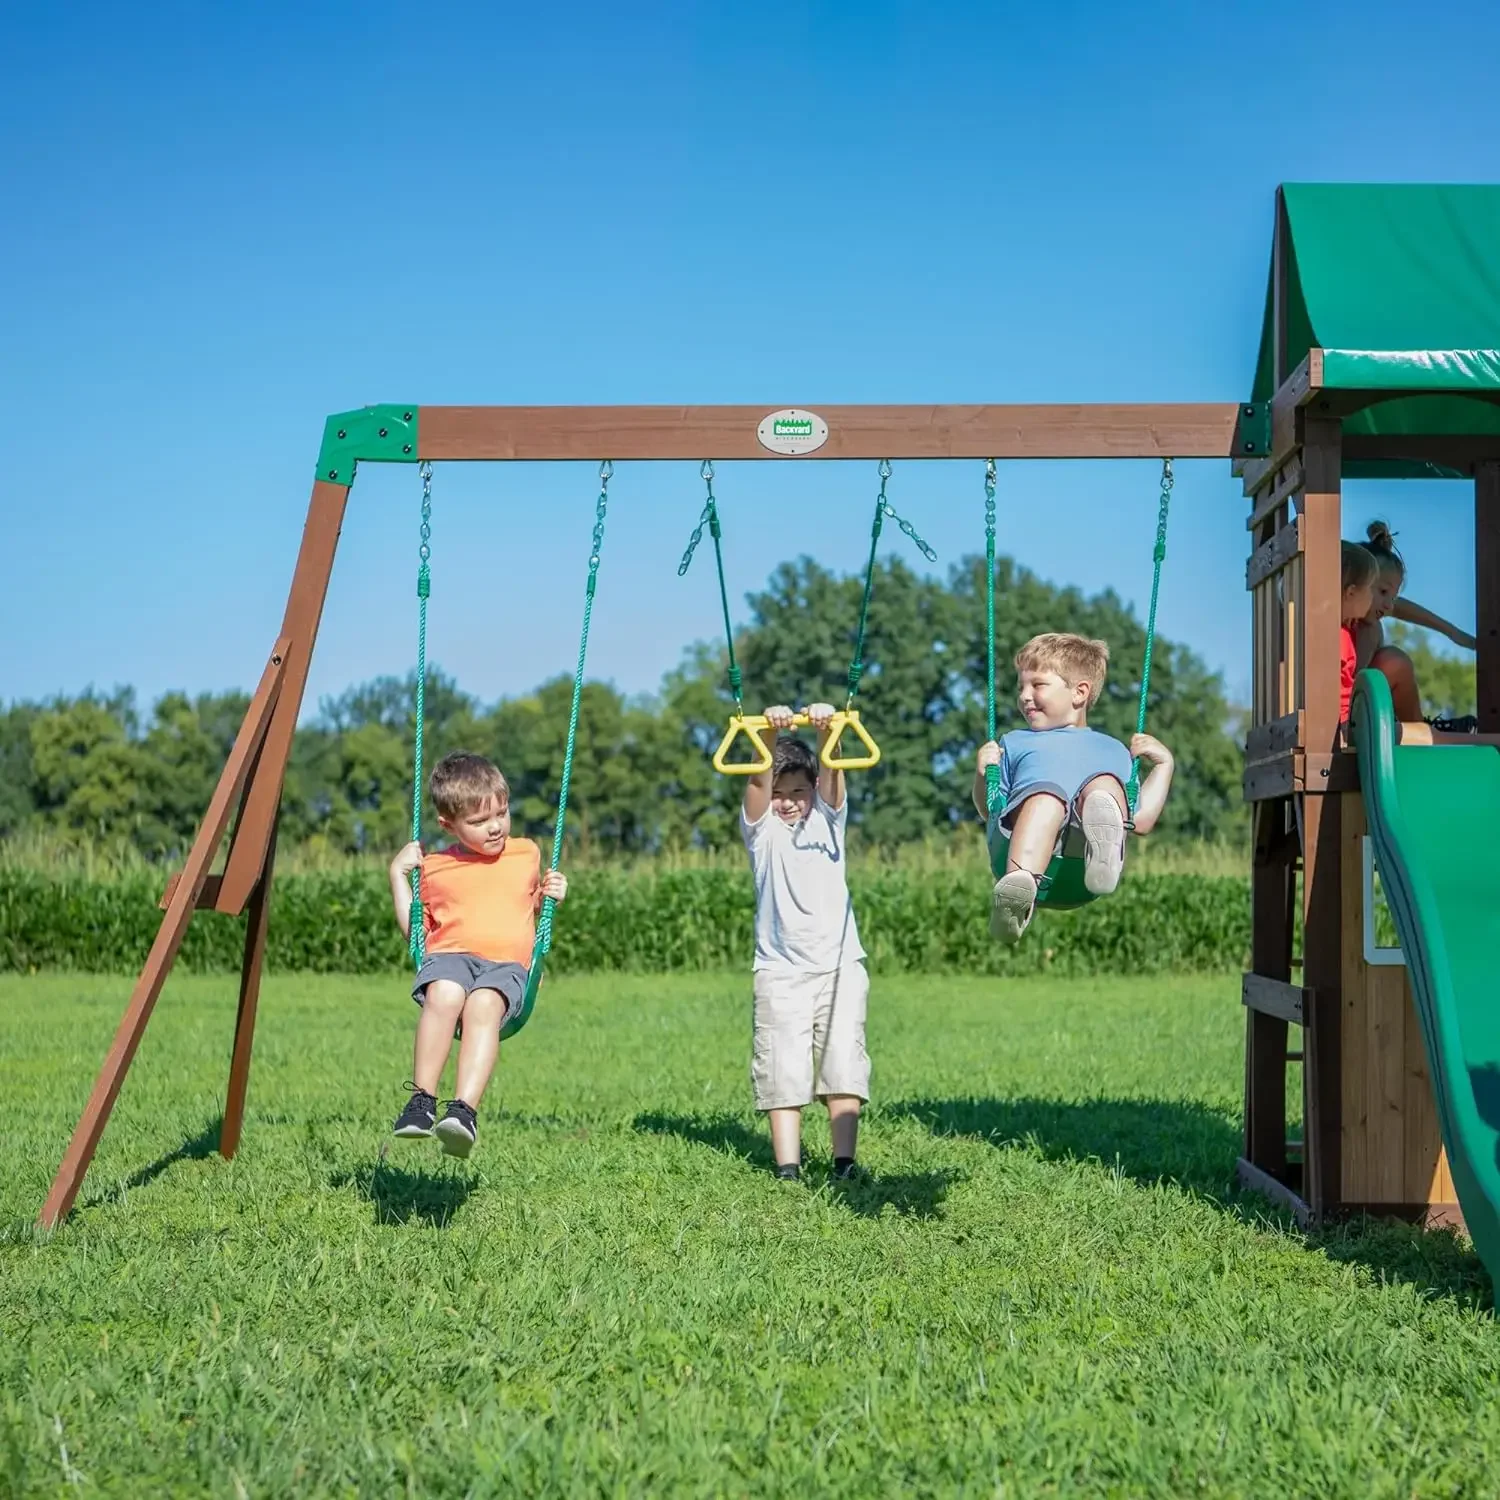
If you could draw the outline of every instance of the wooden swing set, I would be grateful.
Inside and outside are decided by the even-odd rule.
[[[370,462],[804,459],[1219,459],[1233,462],[1249,495],[1255,691],[1244,786],[1254,814],[1254,948],[1243,990],[1247,1027],[1245,1181],[1312,1217],[1354,1206],[1449,1211],[1437,1126],[1401,971],[1362,969],[1345,938],[1361,919],[1351,843],[1359,828],[1356,764],[1339,746],[1340,485],[1351,464],[1440,466],[1476,477],[1480,720],[1500,731],[1500,423],[1493,395],[1470,401],[1487,419],[1436,432],[1406,418],[1394,429],[1368,417],[1407,400],[1474,395],[1458,378],[1389,383],[1409,367],[1388,360],[1381,379],[1351,384],[1368,367],[1330,354],[1312,338],[1295,265],[1285,197],[1279,192],[1266,335],[1254,399],[1246,403],[1086,405],[504,407],[381,405],[328,418],[283,620],[191,850],[163,896],[164,917],[39,1217],[49,1229],[68,1215],[195,909],[246,916],[238,1008],[219,1138],[220,1155],[233,1157],[242,1133],[283,783],[355,467]],[[1373,1056],[1369,1040],[1393,1026],[1407,1047],[1379,1119],[1348,1108],[1350,1099],[1370,1100],[1390,1071]],[[1302,1062],[1305,1145],[1287,1147],[1287,1066]],[[1304,934],[1300,962],[1292,947],[1294,908],[1299,902]],[[1292,1023],[1306,1036],[1301,1052],[1287,1047]],[[210,872],[233,825],[221,872]]]

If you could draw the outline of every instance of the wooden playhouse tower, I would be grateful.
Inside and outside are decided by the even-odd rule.
[[[1438,477],[1473,481],[1479,731],[1500,730],[1500,187],[1285,186],[1277,195],[1269,290],[1253,400],[1269,403],[1269,455],[1237,463],[1250,504],[1248,581],[1253,617],[1253,702],[1243,783],[1254,826],[1252,962],[1242,982],[1247,1028],[1243,1181],[1290,1206],[1304,1222],[1359,1210],[1441,1224],[1461,1219],[1443,1147],[1420,1026],[1400,955],[1374,941],[1372,865],[1355,755],[1338,744],[1341,480],[1362,477]],[[1302,1137],[1288,1141],[1288,1068],[1300,1068]]]

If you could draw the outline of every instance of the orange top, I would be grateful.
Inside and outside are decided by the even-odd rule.
[[[510,838],[498,856],[488,857],[459,847],[424,857],[420,882],[428,953],[465,953],[492,961],[530,964],[535,936],[535,921],[541,877],[539,845],[529,839]]]
[[[1357,662],[1355,639],[1352,630],[1346,625],[1341,625],[1340,634],[1341,655],[1340,672],[1340,723],[1348,722]]]

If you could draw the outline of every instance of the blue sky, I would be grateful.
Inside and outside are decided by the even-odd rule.
[[[1474,62],[1500,50],[1500,9],[1462,0],[1422,12],[1397,4],[939,4],[434,6],[420,23],[410,5],[258,3],[11,7],[0,25],[9,70],[0,103],[0,390],[10,442],[4,501],[10,560],[0,600],[0,700],[130,682],[143,694],[251,685],[279,623],[324,415],[372,401],[493,403],[1236,400],[1249,386],[1264,291],[1273,189],[1280,180],[1478,180],[1494,175],[1500,129]],[[571,667],[596,482],[591,465],[447,466],[436,472],[431,656],[483,698],[518,692]],[[712,569],[674,572],[702,499],[695,465],[619,465],[597,617],[592,672],[630,691],[651,689],[688,641],[716,630]],[[1144,464],[1008,464],[1002,475],[1002,547],[1045,576],[1145,603],[1157,474]],[[366,467],[354,489],[307,699],[409,668],[414,656],[417,479],[410,469]],[[738,599],[799,551],[853,570],[867,544],[875,465],[721,464],[731,587]],[[1249,677],[1243,502],[1223,463],[1180,465],[1160,625],[1195,646],[1241,695]],[[1470,486],[1364,484],[1346,492],[1346,531],[1381,513],[1402,533],[1413,598],[1472,623]],[[948,562],[983,545],[979,465],[897,465],[890,495]]]

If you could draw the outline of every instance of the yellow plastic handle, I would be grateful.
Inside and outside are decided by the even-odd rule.
[[[712,763],[716,771],[726,775],[756,775],[770,770],[773,762],[770,750],[755,730],[770,727],[764,716],[731,716],[728,728],[713,757]],[[749,740],[755,758],[748,761],[730,762],[726,757],[737,739],[742,736]]]
[[[772,768],[772,756],[760,733],[772,726],[765,715],[737,715],[730,718],[728,728],[713,757],[713,765],[720,773],[730,775],[757,775]],[[829,723],[829,732],[821,753],[822,764],[827,768],[840,771],[870,769],[880,762],[881,751],[861,721],[858,710],[836,711]],[[741,736],[749,740],[755,751],[754,760],[730,762],[726,756]],[[839,745],[846,729],[852,730],[865,749],[863,755],[845,756],[839,755]],[[812,722],[805,712],[792,716],[792,725],[806,728]]]
[[[836,713],[830,723],[830,731],[821,753],[822,764],[829,769],[845,771],[870,769],[879,763],[881,756],[880,748],[863,725],[858,710],[849,710]],[[863,746],[865,754],[843,757],[838,753],[840,742],[846,729],[852,731]]]

